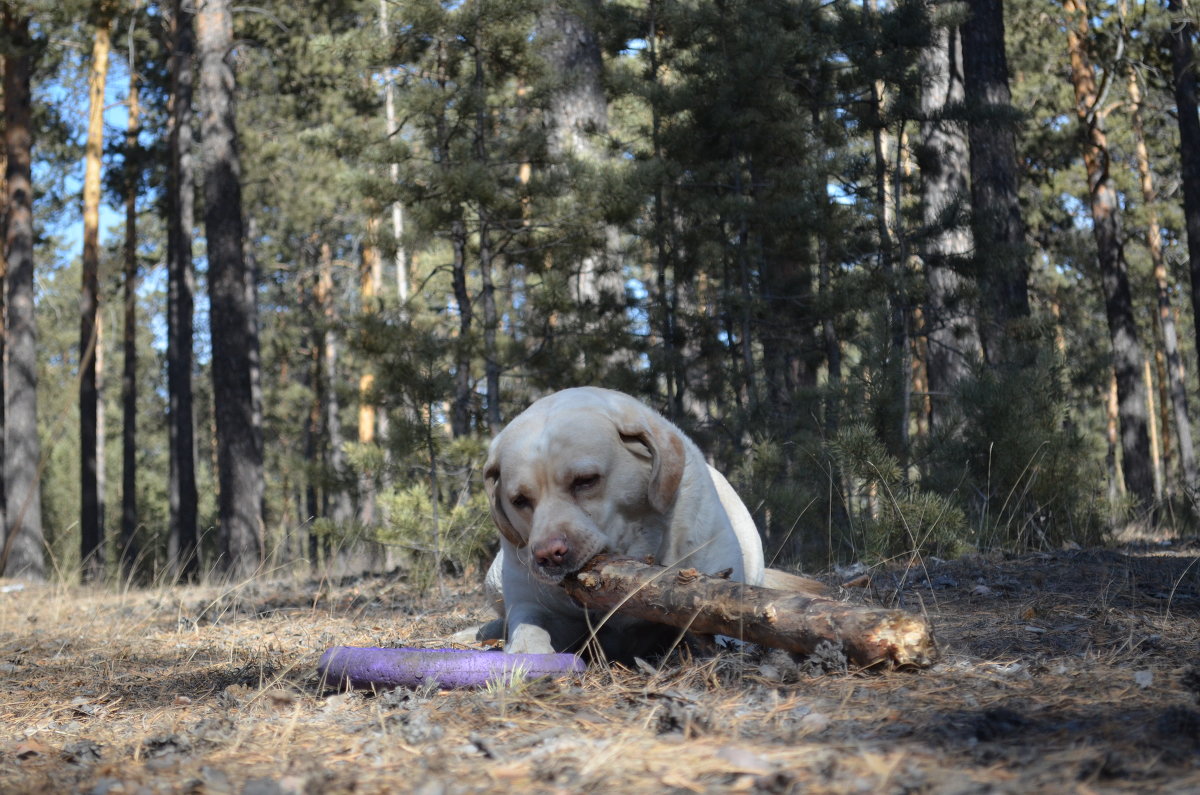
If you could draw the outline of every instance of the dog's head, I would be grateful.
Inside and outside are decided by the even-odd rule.
[[[599,400],[592,391],[572,390],[535,403],[493,439],[484,475],[492,516],[502,535],[527,559],[536,577],[554,584],[602,551],[638,556],[656,552],[684,476],[685,450],[681,435],[673,426],[631,398]]]

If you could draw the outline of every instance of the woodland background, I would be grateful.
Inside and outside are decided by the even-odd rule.
[[[742,493],[776,562],[819,567],[838,560],[1096,543],[1132,524],[1173,532],[1194,531],[1197,480],[1189,399],[1195,395],[1200,274],[1200,126],[1195,93],[1194,13],[1179,0],[1162,2],[854,0],[335,0],[232,7],[228,0],[0,2],[4,116],[4,574],[141,580],[245,575],[266,567],[411,565],[427,579],[486,560],[495,542],[478,482],[489,436],[541,393],[579,383],[611,386],[639,396],[689,432]]]

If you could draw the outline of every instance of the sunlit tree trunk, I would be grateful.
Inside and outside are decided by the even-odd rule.
[[[382,277],[382,260],[376,243],[381,224],[375,213],[370,213],[367,223],[367,236],[362,248],[359,279],[361,311],[365,314],[371,314],[377,311],[377,297],[380,293]],[[377,433],[382,431],[379,425],[384,416],[375,403],[375,374],[368,363],[360,375],[358,388],[359,399],[357,433],[359,445],[372,446],[377,445]],[[364,466],[360,468],[359,485],[359,520],[365,526],[370,526],[376,522],[376,475],[371,466]]]
[[[391,202],[391,221],[395,253],[394,261],[396,273],[397,291],[402,305],[408,301],[409,293],[409,277],[407,255],[402,238],[404,227],[404,209],[400,201]],[[385,81],[384,90],[386,132],[390,143],[400,133],[396,115],[394,82],[389,74]],[[386,38],[389,34],[388,25],[388,0],[379,0],[379,15],[378,22],[381,36]],[[389,165],[389,177],[394,184],[399,182],[400,164],[392,161]]]
[[[1084,160],[1088,181],[1090,206],[1118,392],[1122,470],[1127,491],[1146,509],[1152,507],[1155,497],[1153,468],[1151,461],[1145,386],[1142,377],[1142,353],[1138,337],[1126,264],[1121,256],[1118,199],[1109,174],[1110,155],[1098,104],[1098,90],[1086,46],[1091,33],[1086,4],[1083,0],[1063,0],[1067,16],[1067,37],[1077,112],[1085,137]]]
[[[943,427],[950,413],[950,393],[969,373],[981,354],[978,330],[967,292],[968,284],[958,271],[972,250],[970,227],[961,221],[963,206],[968,199],[969,150],[965,123],[945,116],[965,101],[960,30],[939,25],[933,29],[933,41],[921,52],[922,88],[922,143],[916,152],[921,175],[921,212],[928,236],[923,251],[928,298],[924,319],[927,329],[927,366],[931,421],[935,429]]]
[[[1150,464],[1152,472],[1155,498],[1161,500],[1165,475],[1162,464],[1160,441],[1157,425],[1155,421],[1154,384],[1151,361],[1144,357],[1142,378],[1146,403],[1147,426],[1149,435]]]
[[[98,448],[98,401],[96,351],[100,343],[98,318],[99,296],[99,212],[103,147],[103,117],[108,64],[111,47],[111,8],[106,0],[101,0],[94,6],[95,28],[88,80],[89,105],[83,189],[83,242],[79,356],[80,378],[79,402],[81,449],[81,509],[80,522],[82,577],[91,581],[102,576],[104,571],[102,494],[97,471],[98,459],[103,453]]]
[[[37,338],[34,293],[32,159],[33,130],[30,79],[37,48],[30,34],[30,17],[17,14],[12,4],[4,5],[3,28],[8,43],[4,56],[4,108],[8,221],[6,235],[8,269],[7,334],[8,353],[5,464],[7,492],[7,523],[3,549],[0,553],[0,571],[6,576],[37,580],[45,579],[45,568],[39,475],[40,449],[37,422]]]
[[[1128,88],[1133,109],[1131,121],[1134,134],[1135,152],[1142,196],[1148,213],[1147,230],[1147,244],[1151,256],[1157,301],[1157,326],[1160,332],[1165,363],[1166,390],[1169,395],[1179,446],[1180,460],[1185,487],[1194,488],[1198,485],[1188,406],[1185,369],[1179,347],[1177,330],[1172,309],[1166,263],[1162,248],[1162,235],[1156,210],[1157,194],[1154,183],[1144,131],[1140,85],[1135,71],[1131,68],[1129,72]],[[1164,424],[1162,448],[1165,452],[1169,446],[1169,428]]]
[[[536,34],[550,74],[556,83],[549,96],[545,111],[550,159],[560,166],[572,160],[594,166],[604,158],[604,151],[595,142],[608,131],[608,110],[604,87],[602,52],[596,29],[601,9],[598,0],[549,0],[538,17]],[[624,292],[623,281],[610,262],[610,249],[615,248],[616,229],[606,227],[601,230],[596,253],[584,257],[573,279],[573,296],[578,302],[595,304],[603,297],[621,296]]]
[[[256,571],[262,559],[261,511],[262,505],[262,442],[256,430],[253,370],[258,350],[257,328],[243,247],[245,238],[241,196],[241,171],[235,124],[232,15],[229,0],[203,0],[196,16],[202,114],[202,143],[204,152],[205,220],[208,261],[213,385],[216,426],[219,490],[219,532],[223,568],[230,578],[242,578]]]

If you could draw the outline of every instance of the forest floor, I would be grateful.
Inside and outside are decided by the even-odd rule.
[[[545,680],[473,691],[399,690],[384,693],[340,692],[323,686],[314,669],[328,646],[443,646],[451,634],[488,617],[476,577],[451,581],[441,595],[418,597],[401,577],[360,578],[343,582],[259,579],[234,588],[203,586],[122,591],[0,584],[0,793],[245,793],[251,795],[357,792],[862,792],[867,793],[1200,792],[1200,543],[1192,541],[1007,556],[993,555],[874,569],[870,585],[845,597],[926,611],[942,648],[938,664],[919,671],[845,672],[826,661],[797,663],[779,652],[666,662],[660,669],[593,668],[575,680]]]

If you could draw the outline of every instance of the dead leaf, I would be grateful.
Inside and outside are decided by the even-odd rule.
[[[43,743],[33,738],[29,738],[16,744],[13,751],[14,755],[19,759],[28,759],[39,756],[44,756],[50,753],[51,749]]]
[[[269,691],[268,698],[273,705],[279,707],[293,705],[297,700],[297,695],[294,691],[280,689]]]

